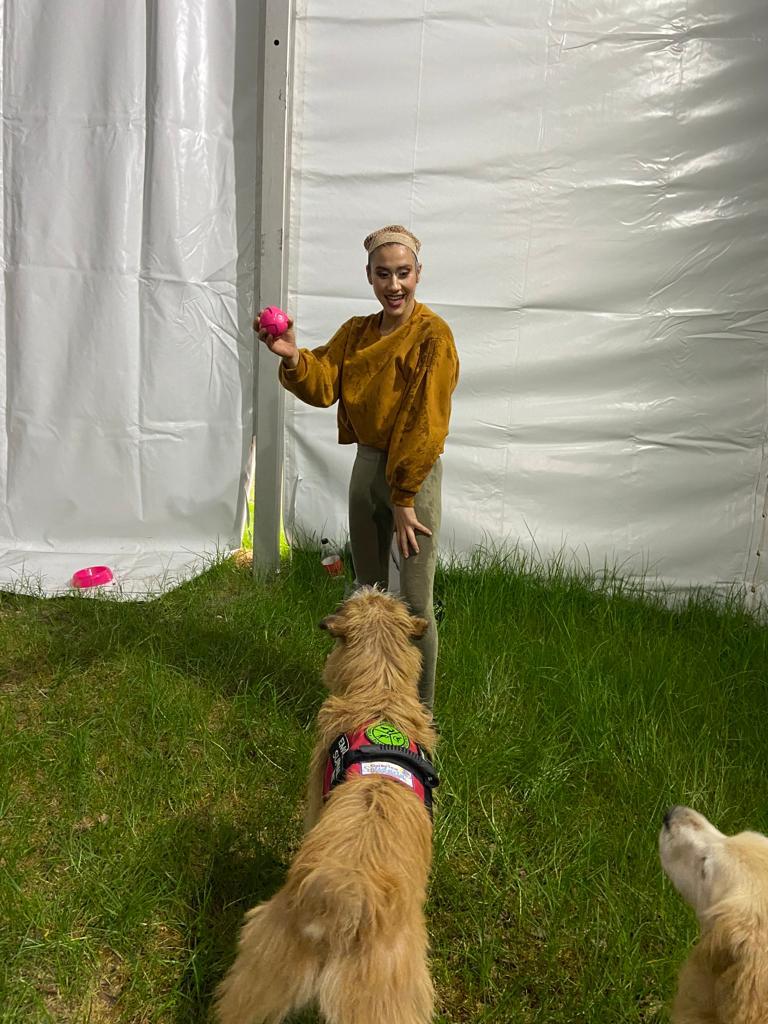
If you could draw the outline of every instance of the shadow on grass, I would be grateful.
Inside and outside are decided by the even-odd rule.
[[[189,917],[187,940],[188,959],[177,988],[178,998],[175,1020],[180,1024],[200,1024],[211,1019],[211,1004],[216,987],[233,961],[240,928],[247,910],[271,897],[283,883],[288,866],[281,856],[258,840],[253,840],[231,822],[215,822],[202,815],[187,819],[180,829],[180,842],[176,855],[180,886]]]
[[[220,824],[198,818],[187,821],[186,834],[194,839],[198,856],[191,849],[190,868],[184,881],[189,888],[187,899],[191,917],[188,938],[189,960],[178,985],[179,1004],[175,1017],[176,1024],[203,1024],[213,1019],[211,1010],[215,989],[234,960],[239,932],[247,910],[272,897],[284,882],[288,866],[289,850],[285,850],[285,858],[260,842],[244,838],[243,832],[230,823]],[[319,1019],[313,1010],[292,1017],[291,1024],[315,1024]],[[199,853],[208,858],[201,875],[199,864]]]
[[[36,671],[46,671],[60,678],[70,672],[84,672],[96,666],[102,673],[131,671],[140,679],[144,664],[153,671],[165,668],[212,692],[230,696],[246,690],[305,722],[315,712],[321,692],[319,670],[324,654],[320,637],[313,643],[316,624],[322,616],[314,607],[319,597],[289,579],[256,585],[246,571],[224,564],[151,603],[68,598],[37,604],[37,616],[42,629],[34,655]],[[20,671],[29,672],[30,652],[21,648],[16,655]]]

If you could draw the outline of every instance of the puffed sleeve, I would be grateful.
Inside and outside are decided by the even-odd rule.
[[[431,334],[420,346],[416,366],[396,419],[389,446],[386,474],[393,504],[412,507],[417,493],[443,449],[448,432],[451,409],[451,397],[458,380],[459,362],[452,334],[446,325],[444,328]]]
[[[319,407],[329,407],[338,400],[342,366],[352,321],[344,323],[326,345],[311,350],[299,349],[299,363],[292,370],[281,364],[279,371],[279,378],[282,385],[299,399],[311,405]]]

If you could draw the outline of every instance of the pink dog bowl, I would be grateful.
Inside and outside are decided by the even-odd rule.
[[[110,583],[113,579],[113,572],[106,566],[92,566],[76,571],[72,577],[72,585],[77,588],[83,589],[102,585]]]

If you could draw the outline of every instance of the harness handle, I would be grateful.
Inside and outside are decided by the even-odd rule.
[[[439,779],[431,763],[423,755],[419,755],[401,748],[388,745],[364,745],[350,752],[344,758],[349,763],[353,763],[371,758],[381,757],[399,764],[416,772],[420,777],[424,785],[430,789],[436,788],[439,784]],[[359,754],[363,755],[358,759],[354,755]]]

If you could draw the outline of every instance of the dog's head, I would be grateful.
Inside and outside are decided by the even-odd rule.
[[[702,928],[699,962],[705,965],[713,988],[717,1019],[735,1024],[768,1019],[755,1014],[765,1013],[768,1003],[768,838],[755,832],[743,832],[733,836],[724,835],[702,815],[688,808],[677,806],[667,811],[659,839],[660,858],[664,871],[683,897],[696,912]]]
[[[412,615],[404,603],[390,594],[372,587],[364,587],[358,590],[335,611],[318,624],[338,641],[326,664],[325,680],[331,689],[337,689],[346,673],[342,670],[347,667],[350,673],[357,672],[361,675],[382,673],[388,677],[399,675],[412,679],[418,676],[420,665],[420,654],[412,642],[424,634],[429,625],[425,619]]]
[[[374,633],[382,640],[387,639],[395,643],[407,643],[424,635],[428,625],[425,619],[411,614],[404,603],[392,595],[373,587],[362,587],[343,603],[336,612],[322,620],[319,626],[340,641],[353,644],[370,639]]]
[[[761,903],[768,906],[768,838],[752,831],[732,836],[724,835],[703,816],[690,808],[677,806],[670,809],[665,816],[659,839],[660,858],[665,872],[680,893],[701,919],[723,900],[740,900],[747,904]]]

